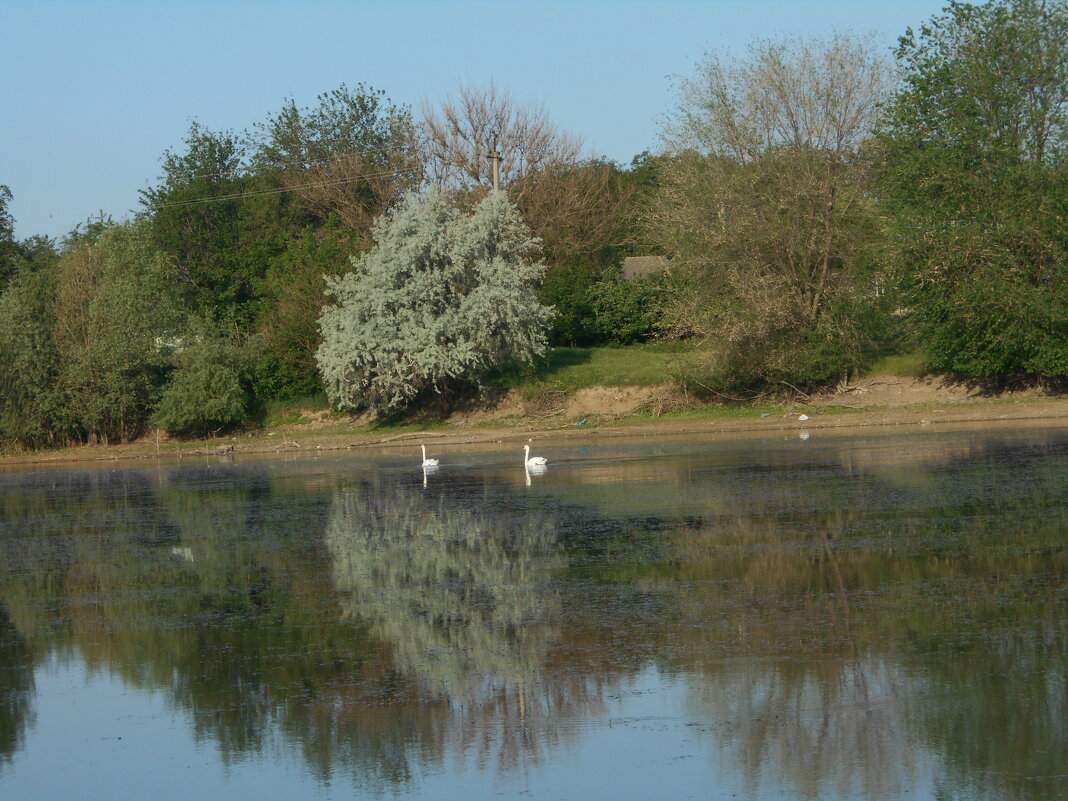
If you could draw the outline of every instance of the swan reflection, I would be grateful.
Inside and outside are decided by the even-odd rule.
[[[543,464],[534,464],[532,465],[528,464],[525,469],[525,482],[528,487],[532,485],[531,476],[537,476],[544,475],[548,468]]]
[[[428,485],[428,476],[437,473],[439,468],[435,459],[434,464],[424,464],[422,468],[423,480],[423,486],[425,489]]]

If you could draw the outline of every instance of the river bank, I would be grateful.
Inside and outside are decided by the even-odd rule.
[[[515,398],[507,398],[490,408],[465,412],[445,421],[382,427],[364,419],[335,416],[323,411],[298,413],[263,428],[205,440],[172,440],[157,432],[123,445],[86,445],[0,457],[0,466],[212,456],[251,456],[293,452],[334,451],[359,448],[403,447],[418,440],[439,445],[556,439],[687,434],[744,436],[775,432],[826,432],[852,429],[1011,423],[1068,426],[1068,396],[1029,389],[993,394],[935,378],[869,377],[823,395],[804,398],[804,402],[782,407],[711,406],[682,402],[663,387],[597,387],[563,399],[553,408],[531,409]]]

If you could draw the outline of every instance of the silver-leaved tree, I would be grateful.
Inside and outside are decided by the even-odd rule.
[[[378,413],[400,410],[418,398],[434,394],[445,396],[463,387],[479,386],[485,372],[509,359],[529,363],[545,352],[547,325],[553,310],[538,303],[534,287],[545,269],[537,259],[538,245],[503,191],[492,192],[467,215],[450,206],[440,189],[410,196],[398,211],[379,220],[374,227],[375,247],[353,260],[354,271],[339,278],[327,278],[327,294],[336,301],[324,309],[319,321],[323,341],[315,356],[331,404],[340,409],[367,408]]]

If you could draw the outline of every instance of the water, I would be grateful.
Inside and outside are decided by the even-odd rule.
[[[443,465],[424,474],[418,448],[256,462],[213,457],[125,469],[46,469],[0,472],[0,799],[373,798],[477,799],[523,796],[542,799],[1058,799],[1068,795],[1068,434],[1059,429],[1005,429],[749,439],[675,438],[536,443],[551,465],[528,474],[514,445],[431,447]]]

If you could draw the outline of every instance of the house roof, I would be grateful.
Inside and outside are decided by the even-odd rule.
[[[642,256],[626,257],[623,261],[621,268],[622,278],[625,280],[643,276],[660,271],[666,268],[667,264],[667,260],[662,256]]]

